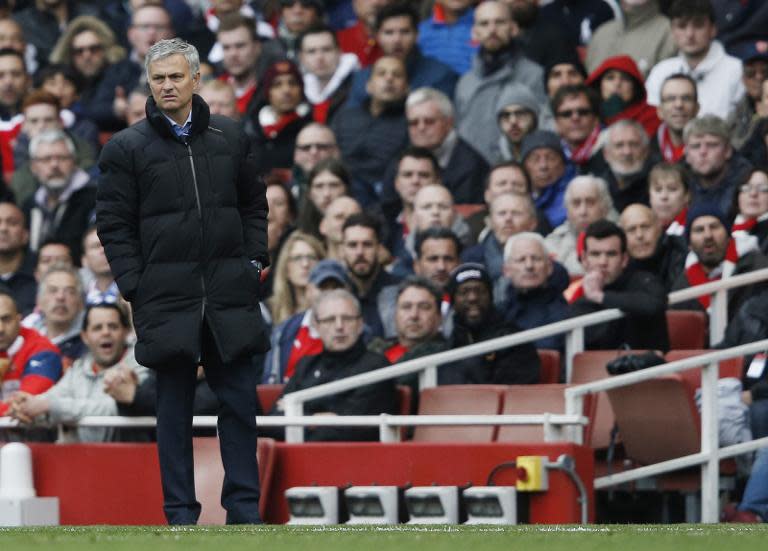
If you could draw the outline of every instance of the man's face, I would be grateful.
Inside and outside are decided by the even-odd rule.
[[[417,36],[416,30],[412,25],[411,19],[407,16],[398,16],[396,17],[391,17],[383,21],[376,35],[376,40],[385,55],[392,56],[405,60],[412,50],[416,42]]]
[[[490,212],[490,218],[491,228],[498,242],[503,245],[514,234],[525,231],[533,231],[537,224],[536,218],[526,203],[526,199],[522,196],[511,194],[503,194],[498,197],[491,203]]]
[[[0,203],[0,254],[13,254],[23,249],[27,246],[29,235],[25,227],[23,214],[19,208],[14,205],[7,203]]]
[[[475,42],[479,43],[484,50],[491,52],[499,51],[508,45],[517,31],[517,26],[513,21],[508,7],[500,2],[488,2],[478,6],[475,11],[474,22],[472,29],[472,37]]]
[[[147,6],[133,13],[132,23],[127,32],[127,36],[130,44],[141,60],[145,57],[150,47],[160,40],[173,38],[174,35],[170,19],[166,10],[158,6]]]
[[[586,95],[582,94],[577,95],[566,96],[558,109],[556,113],[556,121],[557,133],[569,143],[573,145],[583,143],[598,124],[598,119],[591,106]]]
[[[391,0],[352,0],[353,9],[358,19],[370,28],[374,27],[376,14],[378,10],[390,3]]]
[[[606,215],[597,187],[592,182],[578,182],[570,187],[569,200],[566,205],[568,221],[574,228],[578,232],[585,230],[588,225],[600,219]]]
[[[328,170],[319,173],[310,183],[308,194],[309,199],[317,208],[323,214],[331,202],[338,197],[345,194],[346,190],[346,185],[343,180]]]
[[[565,163],[561,154],[547,147],[543,147],[534,150],[525,158],[524,165],[531,179],[531,183],[534,189],[539,190],[546,188],[562,176],[565,170]]]
[[[22,61],[16,55],[5,55],[0,57],[0,105],[9,109],[15,110],[27,89],[29,81]]]
[[[112,367],[120,361],[125,351],[128,328],[122,325],[118,312],[112,308],[106,308],[94,307],[89,311],[87,327],[81,333],[81,338],[91,353],[96,364],[103,368]]]
[[[87,78],[93,78],[103,70],[107,63],[105,48],[101,38],[94,31],[86,30],[77,34],[73,37],[70,45],[72,61],[75,70]]]
[[[635,84],[633,78],[623,71],[615,70],[608,70],[600,80],[600,91],[602,100],[606,100],[615,95],[619,96],[624,102],[628,102],[633,98]]]
[[[575,66],[569,63],[562,63],[554,65],[548,74],[547,83],[547,93],[550,98],[554,96],[558,89],[566,85],[576,85],[584,83],[584,76],[579,72]]]
[[[682,209],[688,205],[689,199],[689,194],[680,178],[676,175],[672,174],[663,174],[654,178],[649,187],[650,204],[652,209],[661,223],[665,225],[671,222],[674,218]]]
[[[427,186],[418,191],[414,200],[413,219],[416,232],[432,227],[451,228],[455,215],[453,209],[453,201],[450,192],[445,188],[441,186]]]
[[[660,94],[660,103],[657,109],[657,113],[660,119],[666,123],[670,128],[676,132],[681,133],[687,123],[695,117],[699,108],[696,97],[696,91],[692,83],[684,79],[672,79],[663,84]]]
[[[12,299],[8,296],[0,295],[0,351],[6,352],[18,335],[21,322],[21,317]]]
[[[718,218],[711,216],[700,216],[693,221],[690,228],[690,248],[697,256],[701,264],[705,267],[711,269],[715,268],[724,260],[728,244],[730,237],[725,228]]]
[[[244,77],[254,72],[261,53],[261,45],[259,41],[255,40],[251,32],[242,26],[231,30],[219,32],[217,37],[222,49],[223,56],[222,63],[226,71],[235,78],[239,78]]]
[[[395,322],[399,343],[409,347],[427,341],[436,335],[442,322],[441,312],[431,293],[422,287],[407,287],[399,296],[396,303]]]
[[[35,276],[38,282],[39,282],[51,267],[55,264],[62,264],[71,268],[73,264],[71,253],[69,249],[66,245],[58,243],[48,243],[40,248],[38,254],[37,263],[35,271]]]
[[[0,20],[0,49],[8,48],[23,54],[26,46],[22,29],[14,20],[9,18]]]
[[[126,112],[126,122],[129,126],[146,118],[146,107],[147,97],[140,93],[132,92],[128,97],[128,106]]]
[[[338,67],[341,53],[331,34],[326,32],[307,34],[302,41],[302,46],[299,56],[301,64],[307,73],[316,75],[319,79],[323,80],[330,79]]]
[[[716,26],[708,18],[701,16],[689,18],[673,18],[671,22],[672,37],[679,52],[686,56],[695,57],[703,57],[708,51],[711,43],[714,39],[717,33]]]
[[[96,231],[90,231],[84,239],[84,249],[82,261],[82,265],[88,268],[97,276],[111,276],[111,270],[105,254],[104,249],[100,241]]]
[[[414,262],[414,272],[418,275],[425,277],[434,283],[441,289],[445,289],[450,279],[450,274],[459,264],[459,256],[453,239],[427,239],[422,242],[420,256]]]
[[[518,238],[510,256],[505,263],[504,270],[505,275],[512,283],[515,288],[522,291],[543,287],[546,283],[553,270],[552,262],[543,246],[537,240]]]
[[[30,169],[39,182],[50,190],[55,191],[63,189],[68,183],[76,168],[74,156],[63,140],[51,143],[40,143],[31,159]]]
[[[384,103],[392,103],[400,101],[406,97],[408,89],[407,77],[405,67],[402,61],[393,57],[383,57],[377,61],[373,67],[370,77],[366,86],[368,92],[372,99]]]
[[[491,293],[486,284],[478,280],[469,280],[460,284],[457,288],[453,298],[454,311],[459,318],[471,328],[479,327],[486,319],[492,307],[491,300]]]
[[[649,149],[645,144],[639,130],[631,127],[621,126],[610,129],[609,137],[604,150],[604,156],[614,174],[618,176],[632,175],[640,172],[648,156]]]
[[[628,262],[628,257],[627,253],[621,251],[621,239],[617,236],[612,236],[601,239],[592,237],[587,237],[585,247],[586,248],[582,262],[586,272],[596,271],[601,273],[603,277],[604,285],[609,285],[618,279]]]
[[[432,101],[426,101],[407,108],[407,115],[409,138],[412,145],[429,149],[434,149],[440,146],[453,128],[453,119],[444,115],[436,103]]]
[[[344,298],[330,298],[320,302],[314,313],[316,327],[325,350],[331,352],[340,352],[350,349],[358,339],[362,332],[363,326],[362,318],[356,306],[351,300]]]
[[[77,283],[73,275],[63,272],[54,272],[46,276],[41,283],[42,289],[38,298],[38,305],[45,318],[46,323],[69,324],[74,320],[83,307],[82,298],[78,290]]]
[[[307,175],[316,164],[322,160],[329,158],[339,158],[339,152],[335,137],[333,133],[330,129],[313,125],[309,125],[300,131],[297,137],[294,153],[294,163],[300,166]]]
[[[230,88],[221,88],[203,87],[200,94],[204,101],[208,104],[211,114],[215,114],[225,116],[235,120],[239,119],[239,113],[237,109],[236,97],[234,91]]]
[[[753,59],[743,63],[743,82],[748,96],[754,101],[758,101],[762,95],[762,84],[768,77],[768,61],[764,59]]]
[[[24,111],[24,121],[22,126],[23,130],[29,138],[33,138],[45,130],[58,129],[62,127],[58,112],[55,106],[47,103],[39,103],[27,107]]]
[[[361,208],[359,204],[354,198],[343,196],[333,200],[326,210],[319,228],[321,234],[330,242],[336,244],[342,243],[342,229],[345,222],[351,215],[361,212]]]
[[[318,22],[319,15],[315,7],[300,0],[293,0],[293,2],[287,5],[284,2],[281,11],[281,19],[288,31],[297,35],[307,30],[314,24]]]
[[[497,197],[503,193],[511,193],[528,194],[528,184],[525,175],[520,168],[514,166],[498,167],[490,173],[487,188],[484,193],[484,201],[488,205]]]
[[[655,218],[652,211],[647,207],[636,205],[631,205],[625,209],[621,216],[620,224],[627,237],[627,246],[628,252],[631,258],[642,260],[651,257],[655,250],[662,231],[661,226]]]
[[[523,138],[535,128],[536,124],[536,119],[534,114],[530,111],[522,106],[514,104],[510,104],[501,111],[498,117],[498,123],[502,132],[512,144],[520,144]]]
[[[405,206],[411,206],[417,193],[422,187],[439,183],[439,176],[435,171],[433,164],[429,159],[410,157],[406,156],[399,163],[394,185]]]
[[[301,101],[302,97],[302,92],[301,85],[293,74],[283,74],[276,77],[273,81],[268,93],[269,103],[280,115],[291,113],[297,108]]]
[[[713,177],[719,174],[725,169],[726,165],[732,154],[732,146],[720,137],[710,134],[691,135],[685,147],[685,157],[687,161],[696,175],[702,177]]]
[[[189,65],[185,57],[179,53],[151,62],[149,69],[149,82],[152,94],[159,109],[169,115],[185,113],[191,106],[193,94],[198,87],[200,79],[199,72],[194,75],[191,74]]]
[[[343,240],[342,245],[342,251],[343,259],[349,271],[359,279],[366,280],[375,275],[378,265],[378,259],[377,257],[379,242],[373,229],[361,226],[350,226],[343,231],[342,236]]]

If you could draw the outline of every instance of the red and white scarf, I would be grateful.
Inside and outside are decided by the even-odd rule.
[[[734,273],[738,260],[745,255],[758,249],[757,238],[741,232],[731,238],[727,246],[725,258],[717,267],[706,273],[695,252],[691,251],[687,254],[685,265],[685,274],[690,287],[730,277]],[[706,310],[710,305],[710,295],[705,295],[697,299]]]
[[[684,207],[675,217],[670,224],[666,230],[666,234],[676,236],[681,236],[685,234],[685,229],[687,213],[688,208]]]
[[[768,212],[756,218],[747,218],[740,214],[735,218],[732,228],[732,235],[734,235],[738,232],[749,234],[758,223],[768,220]]]
[[[589,161],[593,153],[594,148],[598,141],[601,131],[600,125],[596,125],[592,132],[589,135],[577,148],[568,148],[570,158],[573,163],[581,165]]]
[[[662,123],[657,130],[657,138],[660,150],[664,160],[670,163],[676,163],[684,156],[684,144],[677,146],[673,143],[670,131],[666,123]]]

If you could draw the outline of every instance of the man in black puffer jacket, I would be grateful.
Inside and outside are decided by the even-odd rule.
[[[146,104],[147,119],[115,135],[103,150],[99,164],[102,174],[97,196],[97,230],[120,291],[132,305],[137,338],[136,361],[157,371],[158,447],[164,495],[164,509],[169,524],[196,524],[201,505],[195,500],[192,449],[192,409],[198,363],[203,365],[207,380],[220,402],[218,426],[226,477],[221,496],[229,523],[258,523],[259,482],[256,461],[256,374],[249,355],[268,349],[269,341],[258,303],[260,268],[267,263],[267,206],[264,183],[258,178],[247,138],[229,118],[211,115],[205,101],[192,93],[199,81],[199,58],[196,49],[179,38],[157,42],[147,53],[146,68],[152,93]]]

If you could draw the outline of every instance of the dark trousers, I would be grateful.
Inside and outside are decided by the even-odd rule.
[[[201,339],[201,360],[209,385],[219,400],[218,427],[221,454],[225,473],[222,490],[221,502],[227,513],[226,524],[261,524],[259,513],[260,487],[257,460],[257,430],[255,418],[257,412],[256,371],[247,357],[224,364],[221,358],[207,323],[203,323]],[[157,369],[157,436],[165,515],[170,525],[196,524],[202,507],[195,497],[192,435],[192,423],[197,367],[196,363],[183,363]]]

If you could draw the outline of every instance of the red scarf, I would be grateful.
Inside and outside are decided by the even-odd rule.
[[[657,138],[660,150],[663,157],[666,162],[675,163],[682,159],[684,152],[684,144],[677,146],[673,144],[670,131],[666,123],[662,123],[657,130]]]
[[[691,251],[687,254],[685,265],[685,274],[690,287],[730,277],[734,273],[737,261],[744,255],[757,249],[757,239],[753,236],[741,234],[733,237],[728,243],[724,260],[715,268],[708,273],[705,272],[695,252]],[[705,309],[709,308],[711,300],[709,294],[698,297],[699,302]]]
[[[680,236],[684,235],[688,208],[684,207],[672,221],[669,225],[666,231],[668,235]]]
[[[274,123],[263,126],[264,135],[269,139],[275,139],[283,129],[293,122],[299,119],[299,114],[295,111],[282,116]]]
[[[386,350],[384,354],[387,358],[391,364],[397,363],[408,350],[408,349],[399,343],[396,343]]]
[[[570,150],[570,158],[573,163],[581,165],[587,163],[593,154],[593,150],[598,140],[601,130],[600,126],[597,124],[588,137],[578,147]]]
[[[739,232],[750,234],[756,225],[768,219],[768,213],[765,213],[756,218],[747,218],[740,214],[735,218],[732,228],[732,234]]]

